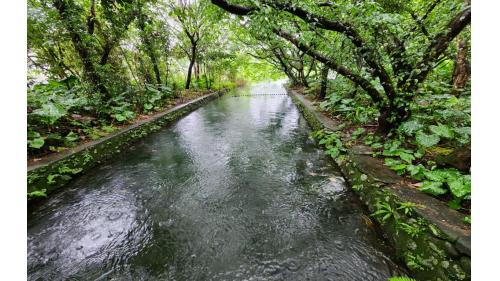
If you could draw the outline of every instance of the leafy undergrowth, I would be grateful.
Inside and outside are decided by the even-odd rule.
[[[315,101],[314,92],[302,91],[318,104],[323,111],[332,118],[341,122],[341,133],[325,132],[315,132],[312,136],[320,140],[321,144],[326,145],[328,154],[335,158],[347,147],[359,144],[370,146],[373,152],[373,156],[384,159],[385,165],[400,175],[405,177],[410,185],[447,203],[449,207],[465,214],[470,215],[471,202],[470,147],[471,138],[470,117],[470,92],[452,96],[444,91],[429,90],[429,94],[421,93],[415,100],[411,109],[411,117],[390,133],[386,135],[376,133],[378,112],[371,109],[369,99],[361,93],[342,95],[331,92],[324,101]],[[335,89],[344,92],[350,93],[348,89]],[[466,216],[465,222],[470,223],[470,216]]]
[[[151,115],[197,98],[212,92],[212,90],[202,90],[196,89],[175,91],[168,87],[164,86],[147,85],[143,88],[131,88],[119,95],[115,96],[107,103],[101,104],[99,100],[88,98],[85,94],[86,90],[84,85],[80,84],[76,79],[68,79],[60,81],[50,81],[45,84],[38,84],[28,90],[28,161],[37,161],[41,158],[52,153],[59,152],[86,142],[99,139],[117,130],[140,120],[149,119]]]

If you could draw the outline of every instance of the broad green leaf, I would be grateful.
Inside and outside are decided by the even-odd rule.
[[[120,114],[115,114],[114,117],[117,121],[121,122],[126,120],[126,117],[124,115]]]
[[[27,135],[29,139],[39,138],[40,137],[40,133],[37,133],[39,132],[29,130]]]
[[[460,177],[460,173],[458,170],[454,169],[435,169],[437,170],[427,171],[424,174],[427,179],[431,181],[435,181],[444,182]]]
[[[396,171],[400,171],[406,169],[407,165],[407,164],[402,163],[401,161],[390,158],[386,158],[385,161],[386,166],[387,166],[391,169]]]
[[[439,143],[440,139],[439,135],[428,135],[424,133],[420,132],[418,132],[416,136],[416,142],[421,146],[426,147],[430,147],[435,145]]]
[[[110,133],[114,131],[115,131],[116,127],[115,129],[112,125],[105,125],[100,128],[106,133]]]
[[[399,130],[409,135],[411,135],[422,128],[423,128],[423,125],[421,124],[416,120],[409,120],[411,121],[404,122],[399,128]]]
[[[332,158],[336,158],[340,153],[339,149],[337,148],[332,148],[327,151],[328,153]]]
[[[406,169],[407,165],[405,164],[398,164],[400,165],[396,165],[389,167],[393,170],[398,171]]]
[[[470,136],[471,134],[471,128],[469,127],[460,127],[458,128],[454,128],[453,131],[458,134],[464,136]]]
[[[414,159],[415,161],[415,157],[411,154],[403,152],[399,154],[400,158],[406,162],[411,164]]]
[[[452,129],[448,126],[446,125],[440,124],[436,126],[435,125],[431,125],[429,128],[433,133],[441,137],[448,138],[452,138],[454,134]]]
[[[70,142],[74,142],[78,140],[79,140],[79,135],[75,134],[77,133],[71,132],[65,137],[66,142],[67,141]]]
[[[135,113],[131,111],[127,110],[122,113],[125,118],[131,120],[129,119],[133,119],[135,117]]]
[[[28,143],[29,147],[37,149],[42,148],[45,143],[44,139],[42,138],[35,138],[37,139],[29,140],[28,139]]]
[[[62,138],[60,134],[56,133],[52,133],[48,135],[47,138],[47,139],[56,140],[61,140]]]
[[[424,168],[423,165],[419,164],[418,166],[412,165],[408,165],[406,168],[406,170],[411,174],[409,175],[415,178],[415,179],[420,180],[423,178],[423,174],[425,170],[425,166]]]
[[[43,103],[42,107],[34,111],[33,114],[42,117],[42,119],[46,122],[51,125],[55,123],[56,121],[62,117],[67,114],[67,112],[62,106],[54,104],[54,103],[49,102],[44,104]]]
[[[385,165],[389,166],[389,167],[401,164],[401,161],[391,158],[386,158],[385,161]]]
[[[46,190],[47,189],[41,189],[43,190],[38,190],[30,192],[26,195],[28,195],[28,198],[46,197],[47,197]]]
[[[58,175],[59,177],[59,174],[51,174],[47,176],[47,183],[50,184],[54,184],[55,182],[54,178],[55,179]]]
[[[463,198],[466,196],[471,194],[471,183],[470,176],[463,176],[461,177],[455,178],[450,181],[447,182],[453,195],[458,198]]]
[[[422,186],[418,188],[419,190],[424,192],[429,193],[436,196],[438,195],[442,195],[447,193],[447,190],[442,187],[443,185],[443,183],[441,182],[425,181],[422,184]]]

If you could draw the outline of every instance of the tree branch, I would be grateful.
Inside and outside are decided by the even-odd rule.
[[[424,80],[432,69],[432,65],[448,47],[451,42],[466,26],[470,24],[471,18],[471,8],[469,6],[453,18],[445,28],[446,32],[438,34],[431,40],[431,45],[427,49],[423,56],[423,58],[418,64],[408,79],[414,81],[409,84],[410,89],[414,90],[417,85]],[[420,73],[416,72],[420,71]]]
[[[345,67],[337,64],[334,60],[327,57],[312,49],[304,43],[298,40],[292,35],[282,30],[274,29],[274,33],[290,42],[303,52],[321,62],[326,65],[333,70],[337,71],[340,74],[351,80],[365,90],[375,103],[379,103],[383,102],[383,99],[381,93],[371,85],[370,81],[353,72]]]
[[[278,10],[287,12],[300,18],[305,21],[305,22],[320,28],[340,33],[344,35],[359,49],[359,53],[366,62],[373,72],[380,80],[380,82],[390,100],[393,100],[395,96],[395,91],[390,77],[382,65],[377,61],[378,53],[363,42],[362,38],[354,28],[349,24],[338,21],[328,19],[319,15],[313,14],[299,7],[290,5],[289,3],[282,3],[277,1],[265,0],[264,3]],[[232,11],[239,11],[242,15],[244,11],[249,11],[245,15],[258,10],[256,7],[246,7],[238,5],[233,5],[224,0],[212,0],[213,3],[227,11],[233,13]]]
[[[240,5],[232,4],[231,4],[224,0],[211,0],[212,3],[216,5],[230,13],[243,16],[248,15],[254,11],[258,10],[258,8],[254,7],[248,7]]]

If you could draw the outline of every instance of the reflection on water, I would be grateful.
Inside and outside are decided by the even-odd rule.
[[[108,163],[75,180],[61,192],[30,211],[28,222],[28,280],[384,280],[398,269],[386,255],[384,248],[372,229],[364,223],[362,210],[352,194],[347,190],[340,174],[322,152],[308,138],[309,128],[288,96],[263,94],[285,94],[280,83],[266,83],[239,90],[240,97],[225,96],[188,115],[174,125],[144,139]]]

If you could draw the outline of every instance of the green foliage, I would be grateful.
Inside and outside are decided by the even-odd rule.
[[[423,125],[417,120],[410,120],[405,122],[400,125],[399,130],[407,135],[411,136],[416,132],[422,129],[423,127]]]
[[[118,122],[123,122],[129,120],[131,120],[135,118],[135,113],[129,110],[124,109],[120,107],[114,107],[112,111],[117,112],[112,115]]]
[[[471,199],[471,186],[470,175],[465,175],[453,168],[438,168],[434,161],[422,161],[433,155],[448,155],[461,144],[470,143],[470,115],[462,113],[470,111],[470,104],[469,97],[457,97],[449,95],[427,95],[421,98],[423,106],[419,106],[411,119],[401,124],[392,138],[388,139],[381,154],[385,157],[385,164],[400,174],[409,176],[419,181],[418,189],[435,196],[451,194],[453,199],[447,203],[452,208],[457,209],[461,208],[461,201]]]
[[[423,270],[425,269],[423,265],[423,259],[421,255],[419,254],[413,254],[409,252],[406,252],[405,257],[407,267],[413,270]]]
[[[410,177],[411,177],[417,180],[423,180],[425,176],[424,175],[426,168],[421,164],[417,164],[419,165],[407,165],[406,167],[406,171]]]
[[[81,172],[82,170],[82,168],[69,168],[68,166],[64,165],[58,168],[59,175],[60,174],[77,174]]]
[[[440,139],[439,135],[436,134],[436,135],[433,134],[429,135],[422,132],[418,132],[416,135],[416,140],[417,144],[425,148],[431,147],[439,143]]]
[[[46,190],[47,189],[43,189],[41,190],[37,190],[27,193],[28,199],[43,198],[47,197]]]
[[[401,149],[387,149],[383,151],[383,155],[386,156],[396,156],[398,157],[405,162],[409,164],[411,164],[414,159],[415,161],[415,156],[414,156],[412,151],[411,150]]]
[[[398,225],[398,228],[402,230],[410,236],[410,237],[415,238],[419,236],[423,231],[423,230],[421,227],[412,225],[405,223],[400,222]]]
[[[64,141],[66,146],[74,146],[79,139],[80,139],[78,135],[79,134],[73,133],[75,132],[71,132],[67,135],[65,136]]]
[[[451,178],[447,180],[447,183],[453,195],[458,198],[465,198],[470,197],[471,191],[471,177],[470,175],[466,175],[464,176],[460,176]]]
[[[387,280],[390,281],[416,281],[415,279],[407,277],[391,277]]]
[[[55,182],[55,178],[61,175],[58,174],[51,174],[47,176],[47,183],[50,184],[54,184]]]
[[[443,188],[443,183],[441,182],[428,181],[424,181],[419,189],[420,190],[424,192],[429,193],[436,196],[438,195],[442,195],[447,193],[447,190]]]
[[[471,216],[467,216],[465,217],[464,218],[464,222],[467,222],[465,223],[471,224]]]
[[[436,135],[446,138],[453,138],[454,134],[454,132],[449,126],[441,124],[437,125],[433,125],[429,126],[429,129]]]
[[[384,223],[390,220],[391,218],[395,220],[397,224],[399,217],[399,215],[396,209],[393,208],[390,204],[386,202],[382,202],[378,201],[375,206],[376,206],[376,211],[371,215],[377,217],[382,221],[380,222]]]
[[[49,125],[53,125],[56,121],[67,114],[67,112],[63,106],[59,104],[49,103],[45,103],[47,104],[43,104],[41,108],[34,110],[32,114],[35,115],[39,116],[42,122]]]
[[[425,181],[420,189],[424,191],[435,195],[439,195],[447,193],[447,190],[442,187],[446,185],[456,199],[470,199],[471,191],[471,179],[470,175],[462,175],[458,170],[454,169],[434,169],[436,170],[426,171],[424,174],[427,181]]]
[[[40,135],[40,133],[32,131],[28,131],[28,146],[31,148],[39,149],[40,148],[44,145],[45,141],[44,140]]]
[[[415,203],[411,202],[400,202],[398,208],[397,206],[397,210],[402,210],[405,215],[409,215],[413,212],[413,208],[417,205]]]
[[[342,153],[346,151],[345,147],[343,145],[341,138],[337,133],[324,130],[320,130],[312,133],[311,136],[314,139],[319,140],[319,144],[325,146],[326,148],[326,154],[335,159],[336,158]]]
[[[394,170],[400,174],[404,173],[404,172],[408,165],[392,158],[386,158],[385,161],[385,165]]]
[[[364,134],[366,130],[364,128],[358,127],[351,135],[352,139],[357,139],[360,135]]]
[[[336,87],[341,87],[342,83],[348,83],[345,85],[350,85],[348,82],[342,82],[342,78],[337,78],[338,81],[332,85],[331,93],[327,96],[326,100],[320,103],[320,108],[326,111],[328,111],[335,115],[342,115],[345,119],[357,124],[367,124],[378,116],[378,110],[372,106],[367,101],[367,95],[361,91],[351,87],[347,87],[347,89],[339,89]],[[347,96],[350,96],[350,93],[357,93],[354,98],[344,96],[340,93],[346,93],[347,90]]]

